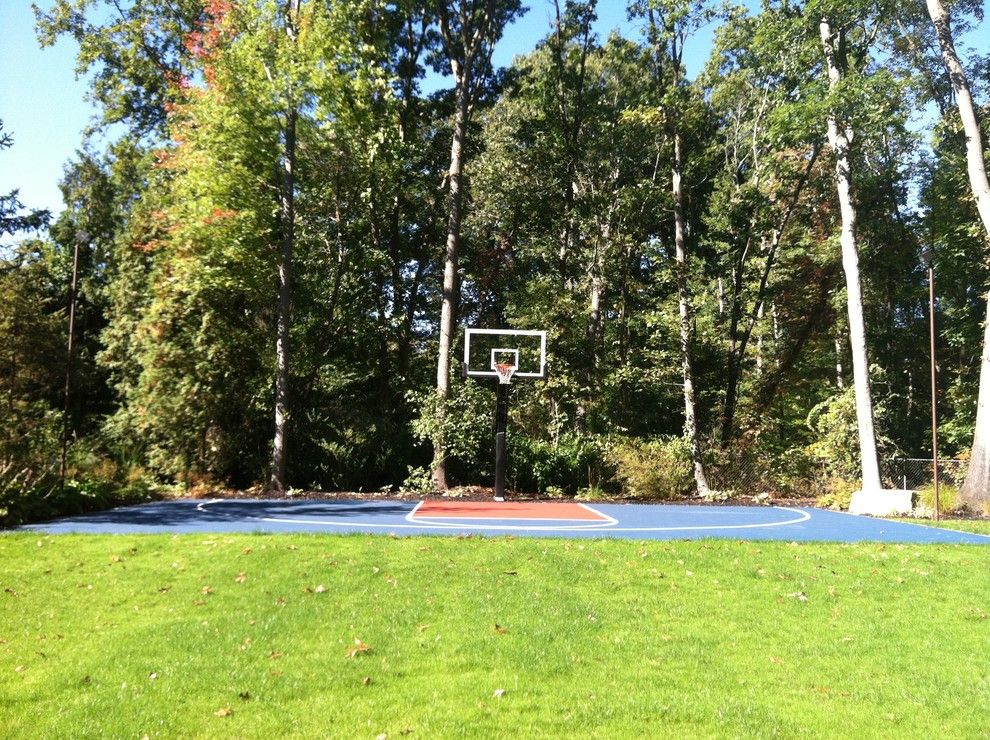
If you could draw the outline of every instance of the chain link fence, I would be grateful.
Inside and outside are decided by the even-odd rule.
[[[933,460],[921,458],[892,458],[881,462],[881,477],[885,486],[899,489],[916,490],[933,485]],[[940,459],[938,465],[938,477],[940,485],[961,486],[967,471],[967,462],[953,459]]]
[[[831,479],[824,464],[810,463],[806,456],[796,455],[793,460],[750,453],[737,454],[723,453],[705,461],[711,489],[718,491],[730,491],[740,495],[757,495],[763,493],[786,497],[815,498],[828,493]],[[920,458],[891,458],[880,461],[881,480],[886,488],[918,490],[932,485],[932,460]],[[965,478],[967,463],[954,459],[939,459],[939,485],[960,486]]]

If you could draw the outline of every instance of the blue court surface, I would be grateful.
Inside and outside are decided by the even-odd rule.
[[[18,530],[51,533],[129,534],[136,533],[221,533],[282,532],[330,533],[360,532],[399,535],[440,535],[527,536],[581,538],[613,537],[643,540],[721,538],[743,540],[974,544],[990,544],[990,536],[979,535],[810,508],[677,505],[609,504],[510,502],[292,500],[180,500],[125,507],[22,527]]]

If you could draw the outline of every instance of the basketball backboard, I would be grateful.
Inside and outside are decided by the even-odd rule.
[[[464,349],[464,373],[466,377],[500,377],[495,365],[502,364],[511,364],[515,366],[513,377],[535,379],[544,378],[546,373],[546,332],[541,330],[487,329],[467,328],[465,332]]]

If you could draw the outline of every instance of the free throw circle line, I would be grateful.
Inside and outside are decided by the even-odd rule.
[[[562,532],[572,531],[576,532],[607,528],[607,532],[650,532],[683,531],[741,530],[777,527],[803,523],[812,518],[810,513],[789,507],[774,507],[768,508],[798,514],[796,518],[781,521],[733,525],[699,525],[668,527],[630,527],[614,526],[607,523],[597,523],[592,525],[555,527],[535,526],[408,523],[345,522],[281,517],[250,517],[256,521],[313,526],[393,529],[426,529],[443,530],[456,529],[545,531]],[[224,501],[226,499],[215,499],[200,503],[195,509],[205,513],[207,506]],[[234,519],[234,515],[214,512]]]

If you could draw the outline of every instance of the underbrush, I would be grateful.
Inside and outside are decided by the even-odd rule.
[[[15,462],[8,459],[0,470],[0,526],[10,526],[107,509],[115,506],[145,502],[159,497],[160,488],[141,467],[124,465],[110,457],[104,452],[83,444],[78,444],[70,449],[64,482],[59,475],[59,457],[53,449],[47,456]]]

